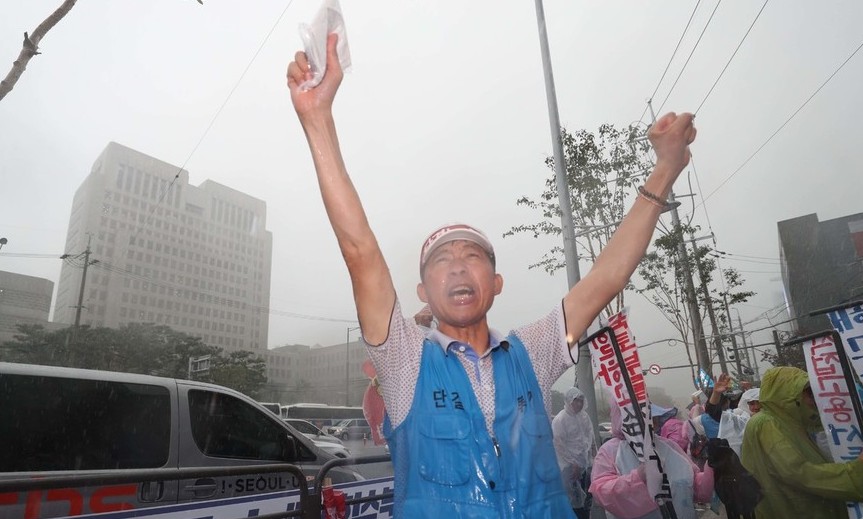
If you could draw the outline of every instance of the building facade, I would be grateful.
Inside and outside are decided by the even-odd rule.
[[[65,249],[66,254],[60,276],[54,321],[75,324],[80,289],[84,285],[80,322],[87,325],[113,327],[132,322],[148,322],[167,325],[176,330],[202,338],[205,343],[230,351],[246,350],[264,354],[267,348],[272,244],[272,234],[266,230],[266,202],[209,180],[197,186],[190,185],[187,171],[111,141],[94,163],[91,172],[76,192],[72,207]]]
[[[54,286],[53,282],[46,279],[3,271],[0,271],[0,343],[12,340],[17,332],[17,324],[38,324],[47,327]]]
[[[371,380],[363,370],[363,364],[368,358],[364,343],[359,338],[349,342],[330,346],[309,346],[295,345],[283,346],[269,350],[266,357],[269,388],[267,399],[285,404],[300,402],[310,402],[334,405],[358,406],[362,404],[364,393]]]
[[[831,329],[829,321],[824,315],[810,316],[811,312],[837,305],[863,299],[863,224],[863,212],[830,220],[819,222],[817,215],[813,214],[778,222],[780,256],[784,293],[794,332],[800,336]]]

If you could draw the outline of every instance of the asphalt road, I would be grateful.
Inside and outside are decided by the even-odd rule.
[[[342,443],[350,450],[354,457],[357,457],[388,454],[383,445],[379,446],[375,446],[371,440],[365,441],[361,440],[347,440]],[[379,463],[356,465],[350,467],[355,470],[367,478],[390,477],[393,475],[393,468],[390,462]]]

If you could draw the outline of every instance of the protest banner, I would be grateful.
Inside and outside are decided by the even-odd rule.
[[[858,379],[863,375],[863,303],[858,302],[842,307],[834,307],[825,311],[833,327],[840,337],[848,359],[855,372]]]
[[[827,438],[828,445],[834,462],[845,462],[857,459],[863,449],[863,435],[861,435],[861,417],[859,413],[859,404],[854,377],[839,336],[832,331],[804,338],[803,349],[811,388]],[[863,503],[851,502],[847,504],[850,519],[863,519]]]
[[[589,344],[593,370],[615,405],[620,408],[622,421],[621,428],[626,443],[630,446],[640,462],[645,463],[645,480],[648,491],[655,499],[665,517],[676,517],[672,501],[671,486],[654,447],[654,434],[647,391],[636,344],[631,335],[627,320],[627,308],[602,323],[603,327],[584,341]]]

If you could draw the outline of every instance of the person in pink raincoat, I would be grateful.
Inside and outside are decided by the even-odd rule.
[[[689,436],[686,422],[677,418],[678,412],[677,407],[665,408],[655,404],[651,404],[651,413],[654,424],[654,431],[658,433],[661,437],[671,440],[678,444],[682,450],[687,451],[689,444]]]
[[[634,454],[623,438],[620,408],[611,405],[612,438],[600,447],[593,464],[590,491],[595,501],[605,509],[609,519],[661,519],[662,515],[657,504],[648,491],[645,481],[644,464],[633,463]],[[708,503],[712,497],[714,484],[712,468],[707,467],[702,472],[674,441],[655,435],[655,446],[670,481],[675,511],[678,519],[692,519],[696,518],[694,502]]]

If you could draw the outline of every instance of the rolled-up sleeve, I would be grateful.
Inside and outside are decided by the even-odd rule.
[[[412,405],[419,373],[423,343],[427,330],[417,325],[414,321],[403,316],[400,303],[397,299],[393,307],[387,339],[380,345],[367,345],[368,354],[374,365],[382,391],[383,400],[392,426],[397,427],[406,417]]]

